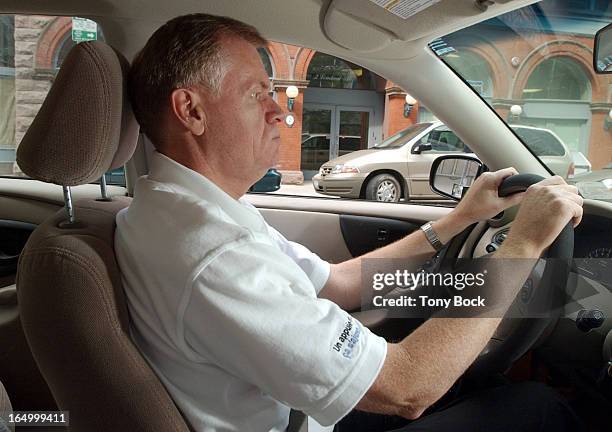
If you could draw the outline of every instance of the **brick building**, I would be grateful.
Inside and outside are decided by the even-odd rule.
[[[554,130],[572,151],[584,153],[596,170],[612,162],[612,131],[608,117],[612,109],[612,80],[609,75],[594,75],[592,64],[594,29],[604,26],[581,9],[566,25],[572,29],[565,36],[551,35],[544,29],[534,29],[533,39],[520,43],[506,37],[506,28],[491,21],[445,37],[444,42],[452,49],[442,58],[464,77],[503,118],[511,121]],[[295,85],[300,91],[293,104],[294,125],[281,125],[282,146],[280,150],[279,167],[286,183],[299,183],[313,175],[323,162],[348,152],[367,148],[415,122],[430,120],[434,116],[416,102],[408,114],[405,104],[406,93],[395,84],[357,65],[307,48],[272,42],[259,52],[273,83],[276,101],[287,109],[286,87]],[[71,33],[73,18],[15,15],[0,18],[0,41],[2,48],[0,59],[0,174],[11,174],[18,169],[13,165],[15,149],[42,104],[62,60],[74,43]],[[514,105],[522,107],[521,117],[512,118],[509,108]],[[549,109],[553,100],[556,108],[553,115]],[[597,7],[597,2],[586,0],[592,7]]]

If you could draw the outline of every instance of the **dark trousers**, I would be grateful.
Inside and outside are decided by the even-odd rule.
[[[557,432],[582,430],[581,423],[566,402],[552,389],[542,384],[529,382],[504,385],[473,392],[457,398],[450,402],[424,414],[421,418],[411,421],[399,417],[379,415],[356,411],[350,413],[335,427],[334,432],[448,432],[492,432],[553,431]]]

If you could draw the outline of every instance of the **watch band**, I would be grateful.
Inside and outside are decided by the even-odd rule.
[[[434,230],[432,226],[431,222],[428,222],[423,225],[420,228],[424,233],[427,239],[431,245],[436,251],[440,251],[444,246],[440,240],[437,234]]]

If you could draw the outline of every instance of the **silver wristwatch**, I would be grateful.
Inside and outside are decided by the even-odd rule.
[[[434,230],[432,226],[431,222],[428,222],[423,225],[420,228],[424,233],[427,239],[432,246],[436,251],[440,251],[444,246],[440,240],[437,234]]]

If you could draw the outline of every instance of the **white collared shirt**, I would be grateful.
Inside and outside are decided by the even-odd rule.
[[[115,249],[128,302],[133,340],[147,359],[194,430],[199,431],[283,431],[287,426],[290,407],[304,412],[323,425],[333,425],[353,408],[373,383],[384,362],[387,342],[372,333],[334,303],[316,297],[329,276],[329,265],[304,247],[289,241],[268,225],[254,206],[232,198],[208,179],[159,153],[154,151],[149,175],[138,179],[132,204],[117,215]]]

